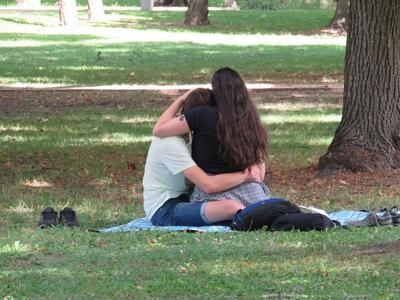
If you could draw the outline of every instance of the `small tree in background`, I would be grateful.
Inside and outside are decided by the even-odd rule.
[[[16,2],[16,6],[19,8],[37,8],[41,6],[41,1],[39,0],[17,0]]]
[[[89,21],[95,22],[104,20],[105,17],[103,5],[103,1],[101,0],[88,0],[88,13]]]
[[[177,6],[179,7],[188,6],[188,1],[186,0],[155,0],[154,2],[154,6]]]
[[[187,25],[209,25],[208,12],[208,0],[188,0],[188,8],[185,15],[186,17],[184,23]]]
[[[349,4],[350,0],[335,0],[337,1],[335,13],[333,17],[328,25],[328,28],[341,31],[347,31],[347,25],[349,14]]]
[[[59,13],[60,25],[65,26],[71,27],[75,27],[78,19],[77,12],[76,0],[59,0]]]
[[[154,2],[154,0],[142,0],[140,1],[141,5],[141,10],[151,10],[149,11],[153,10]]]
[[[235,9],[238,9],[239,7],[236,1],[234,0],[224,0],[224,7]]]

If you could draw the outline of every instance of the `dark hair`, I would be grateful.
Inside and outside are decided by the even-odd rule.
[[[224,160],[228,162],[234,167],[243,170],[251,165],[262,162],[266,159],[267,153],[266,151],[267,139],[266,129],[262,126],[257,110],[250,97],[244,82],[240,75],[235,71],[227,67],[215,71],[211,82],[214,99],[219,116],[217,124],[217,134],[219,145],[219,153]]]
[[[208,105],[212,102],[213,96],[212,91],[209,89],[202,88],[198,88],[194,90],[187,96],[181,111],[182,113],[186,112],[195,107]]]

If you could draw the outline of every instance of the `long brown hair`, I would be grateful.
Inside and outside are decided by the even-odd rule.
[[[267,140],[267,136],[266,131],[261,123],[259,115],[249,95],[244,82],[240,75],[235,71],[227,67],[215,71],[211,83],[215,102],[219,115],[217,126],[217,135],[219,143],[219,153],[224,160],[228,162],[234,167],[243,170],[251,165],[262,162],[266,159],[267,154],[266,150]]]

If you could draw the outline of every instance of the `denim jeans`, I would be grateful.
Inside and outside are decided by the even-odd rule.
[[[206,218],[204,212],[206,202],[189,202],[190,198],[188,194],[183,194],[178,197],[170,199],[163,204],[156,212],[151,219],[151,224],[158,226],[206,226],[210,225],[209,221]]]

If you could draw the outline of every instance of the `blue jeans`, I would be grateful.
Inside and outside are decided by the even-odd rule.
[[[209,221],[206,219],[204,211],[206,202],[199,202],[191,203],[189,195],[183,194],[178,197],[170,199],[163,204],[156,212],[151,218],[151,222],[153,225],[160,226],[206,226],[210,225]]]

